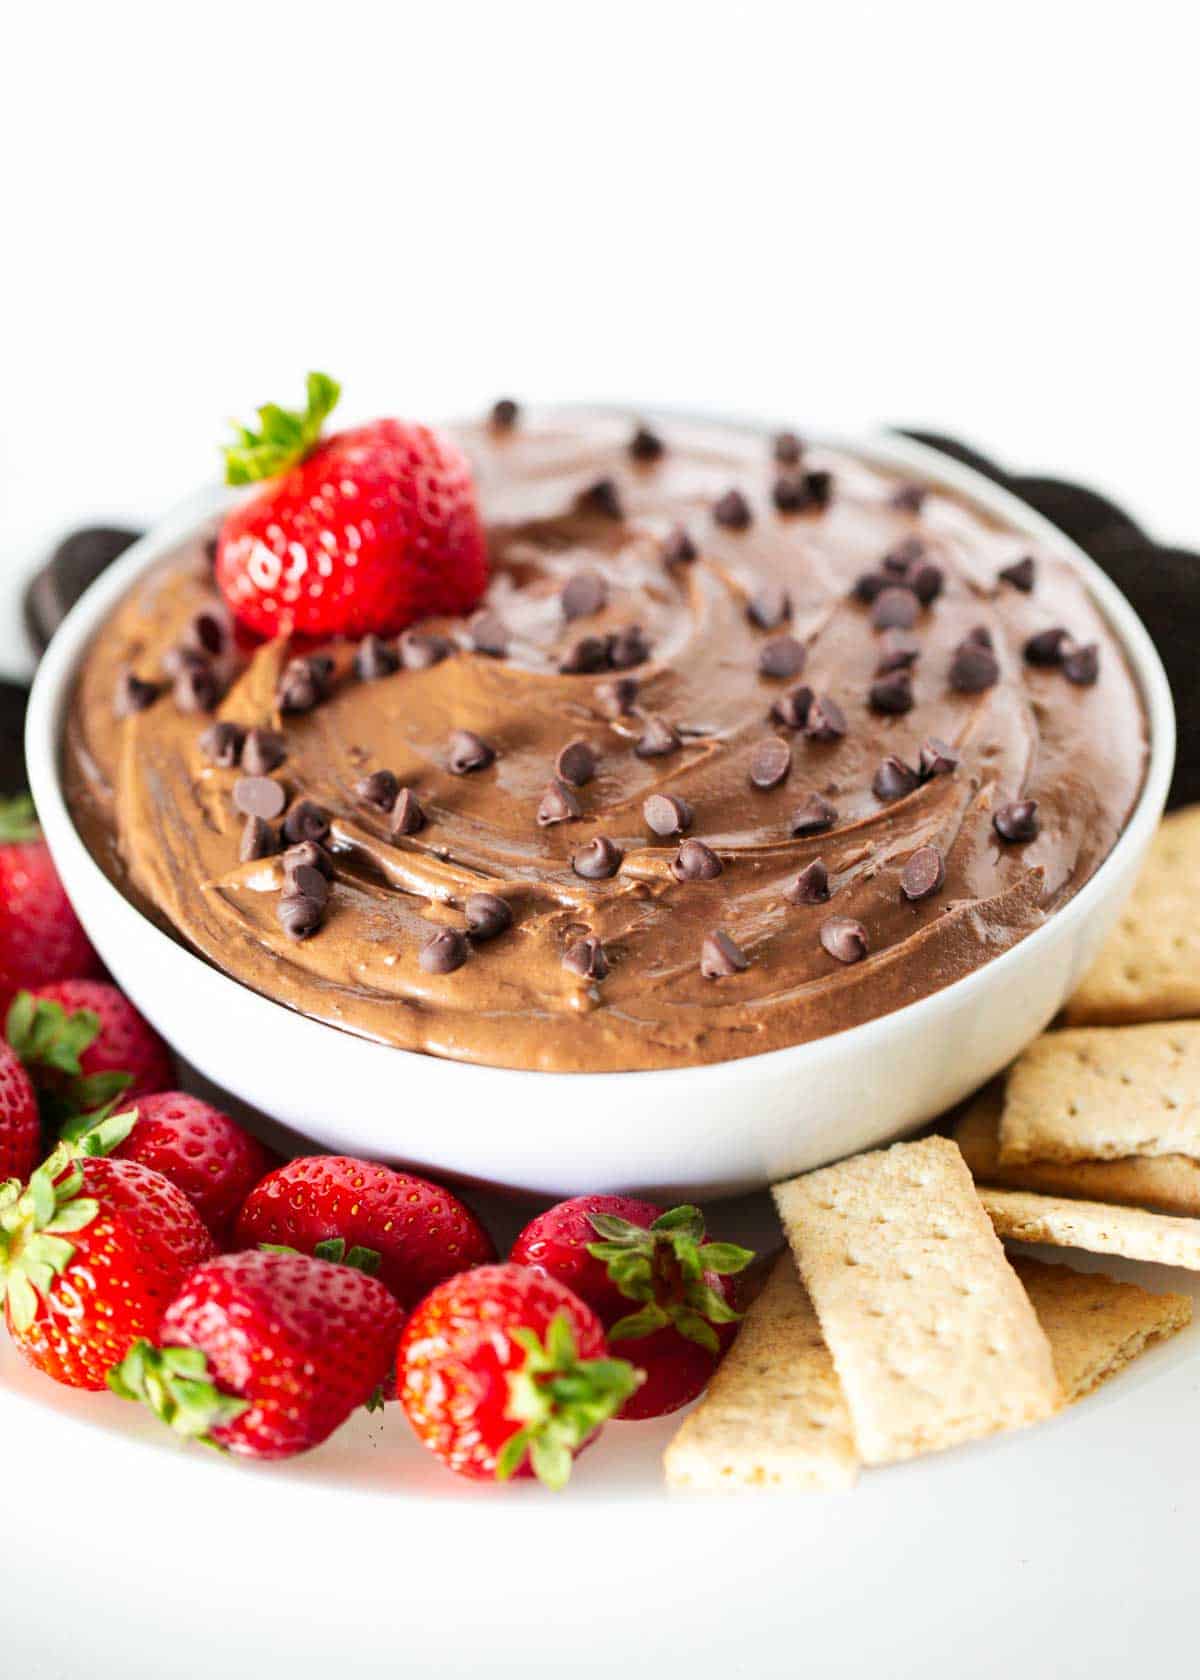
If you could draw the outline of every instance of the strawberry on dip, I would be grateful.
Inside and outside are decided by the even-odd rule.
[[[245,627],[267,638],[294,634],[316,637],[394,634],[425,615],[466,613],[478,602],[488,579],[487,549],[468,460],[455,443],[430,427],[386,418],[322,438],[321,427],[340,396],[340,386],[325,374],[309,374],[305,411],[290,411],[269,403],[258,410],[259,429],[239,428],[237,441],[226,449],[226,482],[261,487],[226,516],[217,541],[216,581],[231,611]]]

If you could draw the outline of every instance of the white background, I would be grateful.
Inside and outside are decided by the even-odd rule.
[[[761,412],[846,431],[892,419],[958,432],[1013,463],[1085,478],[1106,489],[1168,540],[1197,543],[1196,57],[1183,4],[658,3],[232,3],[5,7],[0,0],[0,609],[9,613],[26,568],[59,531],[86,518],[149,519],[214,472],[225,420],[269,398],[290,402],[311,365],[343,379],[348,417],[388,411],[426,418],[476,410],[498,395],[625,399]],[[649,1499],[521,1507],[511,1526],[455,1502],[369,1521],[371,1568],[357,1570],[358,1506],[268,1502],[265,1481],[154,1476],[141,1449],[113,1457],[90,1437],[42,1435],[36,1522],[5,1500],[1,1635],[15,1674],[251,1673],[599,1672],[608,1660],[672,1662],[698,1680],[713,1674],[1115,1674],[1182,1663],[1198,1477],[1195,1364],[1038,1436],[884,1478],[824,1519],[813,1505],[683,1515]],[[76,1510],[95,1500],[96,1519],[54,1520],[68,1462]],[[122,1502],[106,1544],[104,1508]]]

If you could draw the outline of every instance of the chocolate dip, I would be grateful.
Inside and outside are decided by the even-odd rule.
[[[817,1038],[911,1003],[975,970],[1041,924],[1093,875],[1129,819],[1148,753],[1143,708],[1125,659],[1068,555],[1034,543],[949,493],[904,483],[852,457],[747,431],[570,414],[460,429],[475,470],[491,546],[492,578],[481,619],[425,622],[405,646],[242,644],[223,632],[203,536],[149,571],[98,632],[80,673],[65,740],[65,784],[78,829],[114,882],[166,929],[235,979],[314,1018],[405,1048],[503,1067],[574,1071],[665,1068],[743,1057]],[[333,660],[298,679],[309,709],[280,711],[289,660],[317,653]],[[240,731],[270,731],[246,754]],[[316,847],[284,860],[289,839]]]

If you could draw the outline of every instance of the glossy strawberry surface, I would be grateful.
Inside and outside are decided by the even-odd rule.
[[[180,1091],[164,1091],[137,1099],[137,1120],[127,1138],[113,1152],[113,1159],[136,1160],[160,1173],[181,1190],[196,1209],[219,1247],[228,1245],[234,1223],[246,1197],[269,1170],[273,1159],[266,1147],[230,1117],[199,1098]]]

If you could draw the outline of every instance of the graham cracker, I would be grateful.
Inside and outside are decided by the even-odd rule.
[[[1047,1338],[984,1213],[962,1156],[953,1141],[937,1136],[858,1156],[775,1187],[773,1194],[842,1385],[860,1455],[869,1465],[895,1461],[1043,1419],[1059,1406],[1060,1393]]]
[[[845,1489],[854,1483],[859,1463],[846,1404],[815,1314],[788,1252],[782,1253],[760,1295],[749,1310],[734,1345],[716,1373],[704,1400],[691,1412],[666,1450],[664,1464],[668,1486],[701,1490],[758,1487],[817,1490]]]
[[[1200,1216],[1200,1163],[1180,1154],[1106,1161],[1032,1162],[1020,1166],[1001,1163],[999,1156],[999,1127],[1004,1088],[998,1084],[988,1087],[976,1097],[960,1119],[953,1134],[975,1179],[984,1184],[1104,1202],[1143,1207],[1181,1216]]]
[[[1200,1015],[1200,902],[1194,888],[1200,872],[1200,806],[1193,806],[1165,817],[1151,846],[1133,894],[1095,962],[1066,1008],[1070,1025],[1120,1024]]]
[[[1012,1262],[1049,1340],[1065,1403],[1073,1403],[1107,1381],[1155,1342],[1168,1338],[1190,1324],[1193,1310],[1191,1297],[1177,1293],[1155,1294],[1101,1273],[1080,1273],[1067,1266],[1046,1264],[1021,1255]]]
[[[1010,1239],[1079,1249],[1200,1271],[1200,1220],[1170,1217],[1137,1209],[979,1186],[978,1195],[999,1236]]]
[[[1034,1041],[1009,1070],[1000,1127],[1000,1160],[1006,1165],[1038,1161],[1110,1160],[1123,1157],[1180,1154],[1200,1159],[1200,1021],[1109,1028],[1080,1028],[1047,1033]]]

